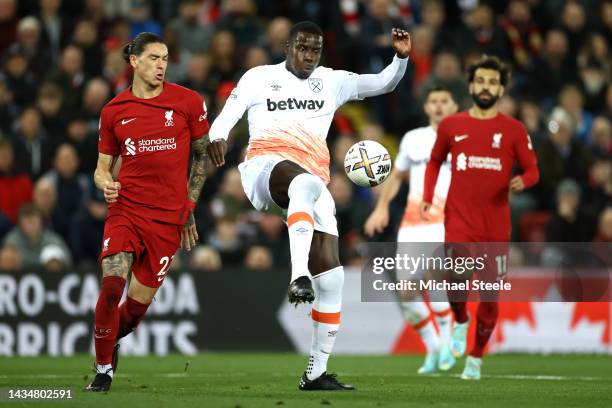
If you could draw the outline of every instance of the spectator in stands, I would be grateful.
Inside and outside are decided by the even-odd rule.
[[[34,76],[29,70],[28,61],[24,53],[17,48],[11,47],[5,54],[3,60],[3,79],[10,93],[12,102],[20,108],[27,106],[34,101],[36,93],[36,82]]]
[[[91,183],[89,177],[81,173],[78,173],[79,158],[74,147],[68,143],[64,143],[59,146],[54,158],[53,169],[46,173],[43,177],[51,182],[55,188],[57,199],[57,203],[55,211],[63,216],[62,218],[54,218],[54,230],[67,242],[71,242],[71,222],[79,212],[83,211],[89,201],[90,187]]]
[[[594,240],[596,242],[612,242],[612,205],[602,211],[599,217],[598,227],[598,231]]]
[[[217,220],[215,228],[213,232],[209,234],[207,244],[214,248],[220,254],[223,265],[230,266],[236,266],[241,264],[245,252],[244,243],[239,234],[238,222],[234,218],[227,216]]]
[[[465,53],[474,50],[491,55],[495,55],[505,60],[510,60],[512,57],[509,41],[504,30],[496,23],[492,8],[486,3],[481,2],[468,12],[466,24],[458,33],[460,41],[461,47],[458,51]]]
[[[201,94],[205,95],[205,100],[210,101],[211,95],[213,95],[215,91],[214,86],[209,77],[212,66],[212,58],[207,54],[195,54],[190,59],[187,66],[186,79],[182,84],[184,86],[196,91]]]
[[[597,113],[605,103],[605,96],[607,79],[612,76],[606,72],[603,64],[591,59],[579,65],[579,70],[580,84],[585,96],[584,106],[587,111]],[[612,70],[607,71],[612,74]]]
[[[212,39],[209,51],[213,62],[213,68],[210,75],[213,77],[216,84],[225,81],[234,81],[236,78],[239,72],[237,61],[237,50],[235,37],[231,31],[224,30],[222,31],[217,31]]]
[[[540,181],[537,187],[541,194],[542,204],[545,208],[553,208],[555,202],[550,202],[550,198],[554,198],[557,184],[562,179],[570,178],[581,184],[586,183],[588,170],[592,162],[592,157],[586,147],[574,138],[572,131],[573,125],[571,118],[567,112],[561,108],[555,108],[548,123],[549,138],[535,148],[538,159],[538,165],[540,173]]]
[[[267,53],[263,48],[257,47],[250,47],[247,51],[243,63],[243,68],[242,72],[246,72],[248,70],[257,66],[266,65],[270,64],[270,60]]]
[[[0,238],[7,232],[7,227],[16,224],[19,210],[22,205],[31,201],[33,190],[32,182],[27,174],[19,173],[14,166],[14,153],[12,145],[8,139],[0,138]]]
[[[271,64],[276,64],[285,60],[285,49],[286,43],[289,38],[289,34],[292,23],[288,18],[282,17],[276,17],[268,23],[266,34],[264,41],[264,46],[271,60]]]
[[[432,29],[425,25],[420,25],[415,28],[412,33],[412,40],[414,43],[410,56],[411,65],[414,70],[413,82],[415,91],[420,93],[420,88],[422,84],[429,76],[432,70],[434,57],[433,53],[434,37],[434,33]]]
[[[259,42],[263,32],[263,25],[256,13],[256,8],[253,0],[225,0],[221,6],[221,17],[217,23],[217,30],[226,30],[232,32],[234,36],[239,49],[241,52],[254,45]]]
[[[248,269],[262,271],[270,270],[273,266],[273,257],[270,249],[260,245],[254,245],[249,248],[247,252],[244,262],[244,266]]]
[[[65,255],[66,265],[71,266],[71,258],[70,253],[66,245],[60,236],[49,230],[44,228],[41,211],[33,205],[27,204],[20,208],[18,221],[18,225],[11,230],[4,240],[4,247],[11,247],[19,252],[23,269],[24,268],[38,267],[42,266],[41,261],[41,255],[44,248],[50,245],[54,245],[60,248]]]
[[[80,209],[71,222],[70,247],[76,264],[82,264],[97,265],[97,261],[102,245],[102,240],[104,229],[104,223],[107,213],[107,206],[104,197],[103,192],[91,184],[90,193],[86,205]]]
[[[234,167],[226,170],[223,176],[223,180],[220,186],[219,191],[213,198],[210,203],[212,212],[215,218],[231,217],[235,219],[240,219],[246,211],[251,208],[243,189],[239,171]]]
[[[98,152],[97,146],[98,142],[97,125],[94,131],[91,130],[91,119],[89,120],[81,113],[76,113],[69,119],[65,136],[62,141],[70,144],[76,149],[79,160],[79,166],[78,171],[85,174],[92,174],[96,167]]]
[[[255,244],[269,248],[272,252],[273,264],[277,266],[288,266],[290,261],[289,256],[289,243],[287,235],[287,230],[280,216],[268,213],[262,213],[257,222],[257,226],[256,235],[254,240]]]
[[[581,205],[581,193],[579,185],[576,181],[569,179],[565,179],[559,183],[556,193],[557,205],[550,219],[546,229],[546,240],[549,242],[590,242],[594,237],[596,229],[596,221],[593,216],[585,211]]]
[[[53,82],[45,82],[39,89],[36,101],[36,105],[41,115],[43,129],[45,128],[50,139],[55,142],[60,140],[64,137],[67,123],[66,112],[61,109],[63,102],[62,90]]]
[[[15,272],[20,272],[22,268],[22,261],[20,252],[15,248],[11,246],[0,246],[0,271]]]
[[[543,52],[539,58],[535,58],[529,72],[530,76],[529,87],[527,91],[530,96],[539,100],[546,106],[551,107],[553,102],[564,84],[576,82],[577,78],[576,71],[576,64],[572,54],[569,54],[567,38],[564,32],[559,30],[553,29],[546,34]]]
[[[440,0],[429,0],[422,3],[422,24],[426,26],[432,30],[434,37],[434,49],[437,53],[446,49],[456,48],[455,46],[457,39],[452,29],[445,24],[446,17],[446,11],[444,7],[444,3]]]
[[[169,26],[166,26],[163,31],[164,32],[163,39],[168,49],[168,63],[165,76],[167,81],[178,83],[183,82],[186,78],[187,69],[188,63],[191,58],[191,52],[182,47],[179,38],[175,29]]]
[[[41,126],[41,116],[37,109],[33,107],[28,107],[22,111],[19,117],[17,133],[14,142],[16,163],[29,174],[33,181],[35,180],[50,168],[51,161],[51,157],[53,149],[52,143],[49,139],[45,129]]]
[[[56,211],[55,211],[57,203],[57,194],[54,186],[50,179],[41,178],[34,184],[33,203],[42,213],[44,227],[54,230],[54,224],[58,222],[59,224],[66,223],[64,215]],[[59,222],[56,218],[60,218]]]
[[[41,40],[41,29],[39,21],[34,16],[26,16],[19,21],[17,32],[17,41],[10,47],[20,51],[26,57],[30,71],[34,74],[37,79],[42,78],[53,64],[51,52]]]
[[[0,55],[2,55],[5,51],[16,39],[18,20],[16,16],[17,10],[16,0],[0,0]]]
[[[97,29],[97,37],[101,42],[107,38],[110,33],[112,26],[112,21],[107,14],[105,8],[106,0],[86,0],[82,16],[82,18],[91,21]]]
[[[525,126],[532,141],[536,146],[547,137],[542,111],[534,100],[527,99],[522,101],[519,106],[518,118]]]
[[[189,265],[192,269],[201,270],[212,271],[216,271],[221,270],[222,266],[221,258],[219,254],[213,247],[206,245],[199,245],[192,250],[191,259]]]
[[[57,84],[62,90],[64,98],[63,109],[69,111],[76,110],[80,108],[83,93],[83,89],[86,82],[86,77],[83,68],[83,53],[81,49],[74,45],[69,45],[63,50],[58,67],[49,75],[48,80]]]
[[[51,59],[53,63],[57,63],[62,49],[67,45],[71,38],[74,30],[74,25],[70,16],[66,15],[60,15],[60,8],[63,0],[39,0],[40,9],[37,17],[39,21],[41,30],[41,45],[50,52]]]
[[[593,125],[591,129],[590,142],[591,140],[591,150],[595,157],[598,157],[603,159],[612,157],[612,129],[611,122],[606,116],[598,116],[593,121]]]
[[[585,191],[585,207],[595,214],[597,214],[608,206],[612,205],[612,160],[610,156],[609,157],[596,160],[589,170],[589,177],[587,187]]]
[[[159,36],[162,36],[162,30],[160,25],[151,17],[151,5],[150,0],[130,0],[129,2],[130,38],[135,38],[140,32],[151,32]]]
[[[539,55],[542,47],[543,39],[539,28],[532,19],[530,4],[527,0],[511,0],[508,5],[506,16],[502,17],[501,22],[501,26],[505,32],[511,48],[512,57],[515,67],[519,70],[525,70],[532,64],[532,58]]]
[[[82,49],[84,59],[83,70],[86,76],[91,77],[99,76],[101,74],[104,60],[104,53],[98,37],[98,31],[94,21],[84,19],[78,22],[74,30],[74,34],[73,43]]]
[[[434,63],[434,69],[432,74],[429,78],[423,85],[421,89],[428,89],[435,84],[439,84],[450,90],[454,98],[460,106],[460,109],[464,109],[472,105],[472,100],[469,94],[466,81],[462,74],[460,60],[455,54],[448,52],[441,52],[436,57]]]
[[[589,144],[590,142],[589,138],[591,130],[593,118],[591,114],[584,110],[584,98],[580,90],[576,85],[568,84],[563,87],[559,95],[559,104],[571,117],[573,125],[573,129],[572,131],[579,141],[585,144]]]
[[[41,252],[40,257],[40,263],[45,270],[49,272],[60,272],[65,270],[68,266],[68,262],[69,260],[67,254],[63,248],[57,245],[52,244],[44,247]]]
[[[604,0],[601,4],[600,11],[597,15],[600,17],[599,26],[600,31],[606,39],[607,44],[612,44],[612,0]]]
[[[587,19],[583,4],[575,0],[567,0],[564,5],[561,16],[561,26],[567,37],[568,41],[568,51],[570,55],[576,56],[586,40],[588,30],[587,26]]]
[[[214,31],[211,25],[201,24],[198,20],[198,13],[200,5],[198,0],[179,0],[178,5],[179,16],[169,22],[168,27],[172,28],[178,34],[178,42],[182,48],[193,54],[204,52],[208,50]]]
[[[606,95],[606,102],[605,106],[602,110],[602,114],[606,115],[612,122],[612,83],[607,84]]]
[[[110,84],[113,94],[117,94],[129,86],[130,73],[130,69],[123,58],[122,51],[121,49],[117,49],[108,52],[105,56],[104,62],[103,75],[104,79]]]
[[[18,116],[18,107],[13,102],[13,95],[8,87],[2,71],[0,69],[0,134],[8,134],[11,130],[14,119]]]
[[[88,121],[88,132],[98,133],[98,129],[101,111],[104,106],[111,98],[111,92],[109,84],[103,79],[98,77],[87,81],[84,87],[81,110],[83,115]]]

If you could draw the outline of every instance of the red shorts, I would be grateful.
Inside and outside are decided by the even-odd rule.
[[[103,245],[100,257],[100,261],[105,257],[122,252],[130,252],[134,254],[134,262],[132,268],[133,273],[139,282],[146,286],[156,288],[162,284],[175,253],[180,245],[182,226],[143,218],[130,214],[116,214],[110,216],[106,219],[103,238]]]

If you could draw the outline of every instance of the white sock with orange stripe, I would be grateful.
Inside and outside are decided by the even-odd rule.
[[[438,329],[441,344],[448,343],[450,340],[452,325],[452,311],[448,302],[430,302],[430,307],[434,315]]]
[[[288,236],[289,234],[291,262],[292,263],[291,282],[301,276],[310,276],[308,269],[308,263],[310,248],[314,231],[314,221],[313,216],[315,203],[325,186],[320,178],[308,173],[304,173],[295,177],[291,182],[288,189],[289,204],[287,214]]]
[[[424,301],[420,297],[409,302],[402,302],[401,305],[405,318],[414,328],[418,333],[426,347],[428,353],[438,353],[440,346],[440,340],[432,320],[430,311]]]
[[[312,310],[313,327],[313,331],[310,355],[308,366],[306,371],[306,375],[309,380],[314,380],[327,370],[327,362],[332,351],[339,328],[340,324],[340,315],[342,299],[342,291],[344,279],[344,271],[342,266],[340,266],[313,277],[313,285],[316,295]]]

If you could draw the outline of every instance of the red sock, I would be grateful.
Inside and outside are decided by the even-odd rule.
[[[126,300],[119,308],[119,312],[120,318],[117,339],[122,338],[131,333],[137,326],[149,307],[149,304],[143,304],[129,297]]]
[[[451,308],[453,311],[455,319],[455,322],[460,323],[464,323],[468,320],[466,302],[456,302],[450,301],[449,303]]]
[[[495,327],[498,316],[498,302],[484,302],[480,301],[477,312],[477,323],[475,344],[470,354],[471,356],[479,358],[483,356],[484,350]]]
[[[96,355],[96,360],[98,364],[110,364],[112,359],[112,354],[116,339],[119,320],[118,305],[122,296],[126,280],[118,276],[108,276],[103,278],[95,312],[95,323],[94,336]]]

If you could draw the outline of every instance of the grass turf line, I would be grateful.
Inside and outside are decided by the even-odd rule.
[[[136,408],[170,407],[226,407],[230,408],[271,407],[417,407],[427,406],[456,407],[491,406],[497,408],[525,406],[558,408],[567,406],[612,407],[612,357],[597,355],[536,356],[515,354],[486,356],[483,366],[483,379],[478,382],[466,382],[457,378],[463,367],[463,358],[450,373],[431,377],[418,376],[415,372],[422,361],[421,356],[333,356],[330,361],[330,371],[338,373],[341,381],[354,384],[359,390],[352,392],[301,392],[297,390],[297,382],[306,365],[306,357],[287,353],[206,353],[195,356],[139,357],[122,357],[117,375],[108,394],[93,394],[80,391],[92,378],[92,357],[83,355],[69,358],[34,357],[30,358],[0,358],[0,388],[73,388],[75,397],[68,407],[95,407],[108,406]],[[0,405],[12,407],[41,404],[6,402]],[[43,405],[61,406],[65,402],[49,403]]]

